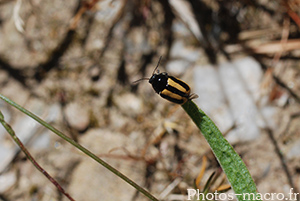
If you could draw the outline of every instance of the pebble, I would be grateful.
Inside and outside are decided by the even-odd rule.
[[[84,107],[78,103],[74,102],[73,103],[69,103],[65,108],[64,111],[66,119],[70,126],[75,129],[79,131],[83,131],[86,130],[90,123],[89,114],[87,107]]]
[[[115,103],[122,112],[127,114],[131,116],[134,115],[140,114],[142,110],[143,112],[143,104],[141,99],[135,95],[134,95],[130,93],[124,93],[126,94],[122,94],[114,99],[114,101]]]
[[[190,62],[195,62],[199,60],[200,57],[201,59],[201,54],[199,50],[196,50],[192,48],[187,48],[182,40],[179,40],[175,41],[171,49],[170,56],[172,58],[176,58],[176,59],[180,58],[186,60]]]
[[[166,71],[171,75],[178,75],[183,74],[190,65],[190,62],[185,60],[177,59],[179,60],[173,60],[167,63],[166,67]]]
[[[10,173],[2,174],[0,176],[0,192],[1,194],[8,190],[10,188],[15,184],[17,180],[16,175],[14,172],[8,172]]]
[[[287,154],[287,158],[289,159],[298,158],[300,157],[300,140],[296,141],[292,147],[290,149]]]
[[[101,73],[99,66],[95,65],[94,65],[90,67],[89,70],[89,75],[93,81],[97,81],[100,77],[100,73]]]

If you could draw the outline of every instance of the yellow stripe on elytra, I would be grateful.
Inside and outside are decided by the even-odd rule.
[[[175,82],[171,79],[169,77],[168,81],[168,85],[169,85],[179,90],[180,91],[184,92],[182,93],[187,93],[187,90],[179,84]]]
[[[174,99],[180,100],[184,98],[183,97],[170,91],[166,89],[164,89],[161,93]]]

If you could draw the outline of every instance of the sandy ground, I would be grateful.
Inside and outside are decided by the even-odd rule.
[[[215,52],[213,58],[209,57],[207,45],[194,28],[193,20],[185,21],[183,16],[189,16],[182,6],[171,11],[177,11],[172,26],[168,27],[172,15],[166,6],[168,1],[126,1],[101,1],[83,5],[78,1],[37,0],[19,1],[0,1],[0,93],[36,114],[91,151],[150,192],[161,200],[184,200],[188,188],[192,188],[203,164],[203,158],[207,158],[206,170],[200,184],[202,189],[211,174],[220,168],[204,138],[180,106],[163,100],[146,81],[133,86],[132,82],[143,77],[149,77],[157,63],[159,56],[163,55],[160,69],[186,81],[199,96],[195,101],[217,124],[244,161],[255,181],[259,192],[289,195],[292,187],[295,193],[300,189],[300,113],[299,50],[295,48],[288,52],[270,48],[273,52],[266,54],[255,54],[242,47],[253,47],[257,52],[262,42],[279,41],[288,29],[291,37],[297,40],[298,27],[287,17],[281,3],[242,6],[243,3],[224,3],[224,7],[230,7],[239,11],[235,19],[239,19],[240,32],[236,32],[238,36],[249,38],[241,42],[229,42],[223,45],[233,60],[228,60],[221,52]],[[148,200],[131,186],[57,136],[1,100],[0,108],[6,120],[12,127],[39,164],[76,200]],[[1,127],[0,134],[0,201],[67,200],[46,177],[36,170],[24,154],[19,152],[10,136]],[[221,173],[214,184],[212,190],[226,183],[225,175]],[[221,40],[233,37],[223,26]],[[216,2],[207,5],[213,11],[221,10]],[[200,13],[194,15],[194,21],[199,17]],[[167,187],[172,189],[165,195]],[[225,18],[220,21],[227,25]],[[231,23],[233,32],[236,25]]]

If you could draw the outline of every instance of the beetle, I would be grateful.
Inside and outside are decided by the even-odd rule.
[[[190,90],[191,92],[189,85],[187,84],[183,81],[173,76],[167,75],[169,74],[165,72],[161,73],[160,74],[158,68],[162,57],[160,57],[156,67],[155,68],[150,78],[143,78],[136,81],[133,83],[136,83],[142,80],[149,80],[149,82],[152,86],[156,93],[158,93],[162,98],[166,99],[171,102],[178,104],[183,104],[187,102],[187,101],[198,97],[199,96],[193,93],[191,95]]]

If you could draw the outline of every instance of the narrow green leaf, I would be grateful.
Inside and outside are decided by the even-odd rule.
[[[242,160],[222,134],[210,118],[200,109],[197,106],[193,101],[187,101],[182,107],[188,114],[200,130],[204,136],[211,148],[218,161],[226,175],[233,189],[238,200],[261,200],[260,196],[257,192],[256,186],[246,166]]]

